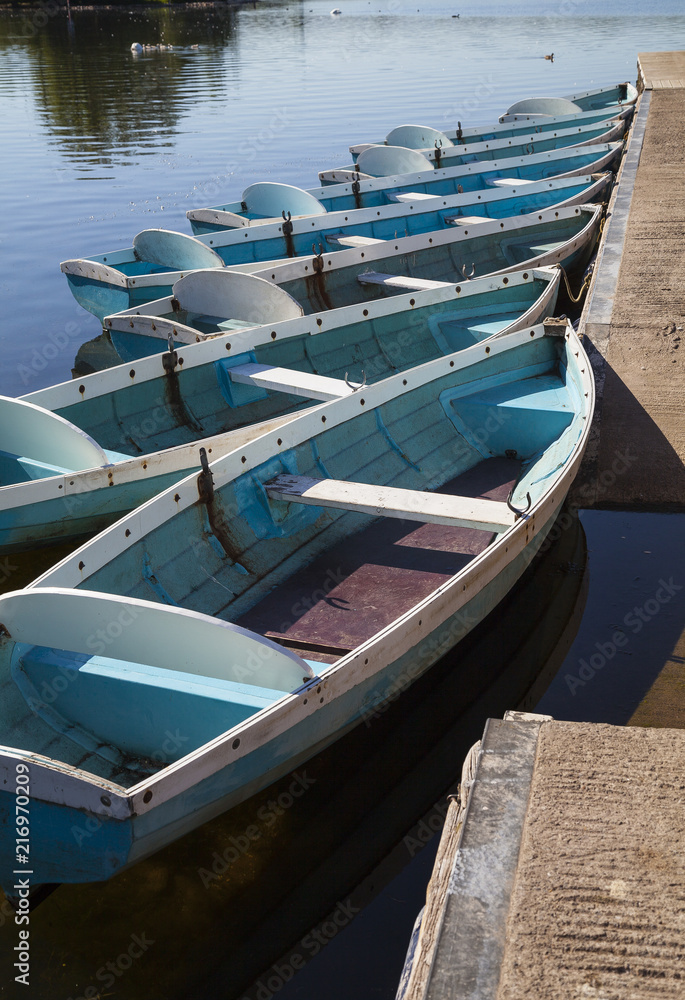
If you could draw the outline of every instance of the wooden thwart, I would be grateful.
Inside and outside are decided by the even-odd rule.
[[[447,215],[446,215],[445,214],[444,220],[447,224],[454,225],[469,225],[491,221],[489,218],[482,216]]]
[[[254,363],[248,363],[228,369],[232,381],[324,401],[335,399],[352,394],[356,390],[343,380],[295,370]]]
[[[458,496],[329,479],[321,480],[303,476],[282,474],[265,484],[266,491],[273,498],[313,505],[340,508],[361,513],[439,524],[468,527],[497,532],[505,530],[515,523],[516,516],[506,503],[487,499]]]
[[[358,275],[357,279],[360,284],[378,284],[387,287],[397,288],[406,291],[419,291],[447,287],[451,286],[452,282],[447,282],[415,278],[407,276],[389,274],[378,272],[369,272]]]
[[[389,193],[388,198],[393,201],[400,203],[409,203],[413,201],[430,199],[436,197],[442,197],[439,195],[434,195],[429,193],[411,192],[404,192],[400,193]]]
[[[342,233],[326,235],[326,241],[332,244],[348,247],[358,248],[387,242],[387,240],[363,236],[347,235]]]
[[[485,181],[489,186],[496,187],[507,187],[517,185],[526,185],[536,182],[526,179],[501,177],[493,179],[487,180]]]

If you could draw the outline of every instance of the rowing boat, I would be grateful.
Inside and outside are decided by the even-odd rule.
[[[187,215],[195,235],[231,228],[260,225],[289,214],[292,218],[396,203],[399,197],[416,194],[441,196],[510,185],[517,181],[535,181],[550,178],[592,174],[615,168],[623,148],[621,141],[570,147],[485,162],[473,162],[443,169],[437,168],[418,152],[411,154],[418,170],[323,185],[306,191],[290,185],[273,182],[260,182],[250,185],[243,193],[240,201],[207,208],[188,210]],[[402,167],[412,165],[405,159]],[[334,171],[328,179],[335,179]]]
[[[537,214],[492,221],[482,220],[452,231],[434,232],[387,242],[358,237],[341,237],[340,244],[350,248],[334,254],[297,258],[254,274],[278,286],[309,313],[342,308],[356,303],[369,304],[389,296],[453,286],[478,276],[501,276],[515,270],[560,265],[573,282],[588,261],[598,236],[603,209],[596,205],[547,210]],[[235,272],[227,271],[180,279],[170,296],[106,317],[104,323],[113,345],[124,361],[163,349],[165,337],[181,343],[227,330],[229,323],[244,322],[245,312],[238,315],[234,292]],[[149,338],[153,326],[156,340],[139,344],[140,337]],[[202,303],[212,300],[211,308]]]
[[[618,85],[570,94],[560,98],[533,98],[520,101],[511,106],[498,120],[503,124],[511,124],[516,122],[533,121],[542,124],[552,116],[577,114],[579,120],[585,116],[601,113],[612,114],[616,111],[634,107],[638,96],[637,89],[631,84],[627,82]]]
[[[318,172],[321,184],[334,183],[349,179],[355,171],[363,177],[402,172],[406,163],[408,170],[416,170],[418,161],[414,154],[419,153],[437,165],[448,167],[475,161],[488,161],[510,156],[519,156],[572,146],[610,142],[621,139],[626,129],[626,119],[618,118],[543,132],[534,130],[514,137],[467,143],[453,143],[445,133],[421,126],[407,125],[396,131],[394,144],[368,145],[361,149],[355,162],[347,166]]]
[[[527,130],[529,123],[541,132],[572,127],[581,124],[589,124],[607,119],[620,117],[629,119],[632,115],[638,92],[630,83],[625,84],[551,100],[560,100],[559,111],[555,113],[543,113],[539,111],[528,114],[524,111],[512,113],[512,108],[502,116],[496,124],[487,126],[462,127],[461,121],[452,129],[435,130],[436,136],[444,136],[453,144],[481,142],[504,138],[515,138]],[[355,159],[366,146],[378,144],[407,145],[399,139],[411,138],[403,134],[406,128],[413,129],[419,126],[401,126],[389,132],[383,140],[352,144],[349,149]],[[535,99],[534,107],[539,107],[539,99]],[[574,108],[569,110],[569,104],[573,104]]]
[[[340,237],[356,236],[388,240],[460,226],[474,217],[501,219],[553,207],[582,204],[607,198],[613,177],[609,172],[598,175],[584,175],[494,187],[484,191],[429,197],[414,191],[409,199],[402,194],[396,203],[375,207],[332,212],[316,216],[267,223],[259,226],[226,230],[197,237],[197,241],[214,250],[224,263],[233,269],[253,271],[262,270],[276,261],[311,254],[313,245],[321,245],[326,253],[340,250]],[[165,242],[169,236],[164,230],[147,230],[137,236],[132,247],[91,257],[63,262],[62,267],[73,295],[81,305],[100,319],[168,294],[182,274],[173,268],[159,265],[142,265],[139,247],[145,245],[153,251],[155,244]],[[155,259],[161,259],[163,251],[159,249]]]
[[[163,354],[32,393],[18,400],[0,396],[1,432],[0,551],[22,550],[96,532],[200,466],[200,447],[213,458],[286,421],[302,406],[352,392],[343,378],[347,372],[371,382],[484,339],[538,322],[554,310],[559,282],[558,271],[542,269],[501,279],[472,281],[460,289],[452,285],[342,309],[329,318],[308,317],[287,292],[261,278],[225,270],[195,271],[177,283],[184,306],[199,298],[199,308],[234,313],[215,339],[177,324],[189,316],[175,312],[171,323],[140,318],[144,334],[112,332],[126,358],[161,352],[170,332],[177,345],[206,341],[191,349]],[[268,314],[269,326],[260,325],[260,309]],[[196,312],[195,323],[208,329]]]
[[[451,283],[486,275],[499,276],[515,270],[559,265],[574,284],[589,260],[599,234],[603,210],[599,204],[559,209],[501,220],[483,221],[451,231],[436,232],[398,240],[373,242],[354,237],[341,240],[349,249],[330,255],[319,254],[309,258],[298,258],[255,273],[275,283],[304,306],[306,312],[335,309],[354,302],[372,302],[381,297],[436,287],[442,282]],[[141,307],[138,312],[147,312],[148,307]]]
[[[341,291],[339,308],[331,308],[333,325],[350,317],[371,321],[372,326],[382,314],[382,305],[390,300],[409,314],[404,318],[395,311],[393,335],[397,334],[397,322],[405,329],[416,331],[418,310],[430,329],[442,324],[438,313],[447,308],[454,335],[439,341],[448,353],[476,340],[536,322],[555,303],[560,272],[557,268],[539,268],[474,279],[460,279],[458,283],[390,275],[355,265],[342,280],[348,288],[347,296]],[[175,283],[171,296],[105,318],[105,327],[115,349],[123,361],[134,361],[150,354],[219,337],[229,338],[234,351],[236,334],[263,325],[260,339],[281,340],[285,336],[272,328],[282,311],[278,304],[288,303],[304,317],[305,308],[284,289],[260,274],[210,270],[193,272]],[[323,326],[323,314],[315,309],[315,296],[309,295],[297,277],[293,280],[313,318],[292,327],[299,335],[303,327]],[[337,362],[348,366],[350,353],[360,365],[371,362],[353,331],[347,330],[344,357]],[[314,367],[317,372],[329,366],[328,360],[319,358]],[[322,339],[318,343],[320,352],[327,346]],[[288,284],[287,272],[282,279]],[[356,308],[356,314],[345,311]]]
[[[590,365],[571,326],[557,321],[435,360],[318,407],[218,460],[121,520],[25,589],[0,597],[0,883],[16,899],[16,794],[27,795],[30,811],[30,885],[106,880],[281,777],[397,696],[487,615],[510,590],[548,534],[578,468],[589,432],[594,396]]]

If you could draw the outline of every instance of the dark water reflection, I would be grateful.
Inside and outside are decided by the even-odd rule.
[[[112,10],[73,11],[69,20],[62,14],[50,18],[43,27],[35,27],[32,21],[40,12],[0,18],[0,52],[20,44],[25,53],[24,84],[40,96],[40,123],[52,137],[62,157],[73,161],[80,171],[124,161],[174,144],[174,132],[187,106],[189,84],[192,85],[198,59],[202,64],[202,88],[220,84],[223,77],[221,59],[238,45],[236,8],[219,4],[199,20],[196,11],[165,7],[159,10],[129,12]],[[121,58],[135,40],[150,44],[174,45],[174,50]]]

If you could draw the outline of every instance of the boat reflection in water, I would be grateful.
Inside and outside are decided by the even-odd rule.
[[[253,798],[107,883],[61,885],[31,913],[31,995],[33,1000],[102,995],[117,989],[129,1000],[141,998],[239,997],[271,994],[265,983],[278,987],[273,966],[285,970],[296,988],[298,970],[412,859],[402,840],[413,830],[429,829],[421,820],[455,786],[465,752],[480,735],[487,716],[501,717],[507,708],[532,708],[561,664],[577,630],[585,602],[587,548],[579,518],[563,511],[548,542],[508,597],[460,645],[394,701],[309,762]],[[408,927],[379,929],[398,941],[378,948],[389,982],[398,982],[412,920],[423,903],[417,896]],[[0,908],[0,974],[4,983],[14,979],[12,950],[18,931],[7,902]],[[90,836],[87,822],[72,831],[76,840]],[[17,574],[27,571],[16,556]]]

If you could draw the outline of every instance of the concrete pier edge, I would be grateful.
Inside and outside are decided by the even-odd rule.
[[[467,996],[472,1000],[491,1000],[496,994],[506,938],[506,927],[531,785],[540,726],[552,717],[509,711],[503,720],[487,719],[465,811],[453,802],[447,815],[440,847],[429,885],[417,943],[414,950],[411,972],[404,977],[400,1000],[439,1000]],[[449,923],[449,933],[442,932]]]
[[[650,104],[651,91],[642,90],[632,122],[626,148],[607,209],[606,220],[597,253],[593,274],[579,325],[579,332],[592,367],[595,381],[595,410],[591,432],[580,472],[570,492],[569,501],[572,505],[586,508],[595,506],[598,498],[597,485],[599,481],[599,454],[606,368],[606,356],[611,326],[611,320],[628,221]],[[641,66],[638,61],[638,78]]]
[[[685,375],[683,291],[685,287],[685,205],[681,181],[685,158],[679,134],[685,103],[685,51],[638,54],[638,88],[641,92],[618,177],[607,210],[607,217],[580,326],[596,381],[596,409],[585,459],[568,499],[572,506],[584,508],[685,513]]]

